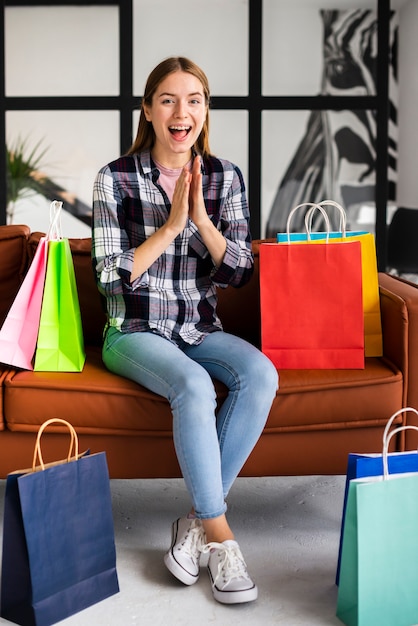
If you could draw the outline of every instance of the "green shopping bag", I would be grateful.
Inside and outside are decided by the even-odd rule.
[[[85,354],[82,325],[74,267],[68,239],[62,238],[56,240],[49,240],[48,259],[41,313],[34,367],[34,371],[57,371],[78,372],[82,370],[85,362]]]
[[[418,624],[418,531],[418,473],[389,475],[387,469],[387,447],[391,436],[402,430],[415,427],[406,426],[393,430],[384,449],[384,476],[350,480],[343,537],[337,607],[337,617],[348,626],[412,626]]]

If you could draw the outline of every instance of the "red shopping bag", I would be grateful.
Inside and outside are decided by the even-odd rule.
[[[309,241],[294,243],[265,243],[260,245],[260,282],[262,351],[271,359],[278,369],[360,369],[364,367],[364,322],[362,298],[362,279],[361,246],[359,241],[334,242],[329,239],[323,243]]]
[[[43,294],[44,282],[46,270],[48,246],[48,237],[41,237],[37,249],[31,264],[0,331],[0,362],[28,370],[33,370],[32,361],[36,346]]]
[[[360,241],[361,245],[362,267],[362,288],[365,343],[365,356],[383,356],[383,345],[381,319],[377,260],[374,234],[364,231],[351,232],[346,230],[346,215],[342,206],[334,201],[330,200],[325,200],[317,204],[323,209],[334,206],[340,214],[340,232],[329,233],[329,236],[339,241],[348,237]],[[317,240],[325,240],[327,233],[311,233],[312,216],[319,206],[315,205],[308,211],[305,221],[308,239],[313,237]]]

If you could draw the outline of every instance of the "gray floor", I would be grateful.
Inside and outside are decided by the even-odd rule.
[[[223,626],[267,624],[280,624],[284,626],[342,626],[335,616],[337,589],[334,583],[344,486],[344,477],[312,476],[248,479],[238,479],[230,495],[228,516],[246,559],[250,573],[260,589],[257,602],[236,606],[223,606],[213,599],[205,566],[197,585],[186,587],[176,581],[165,568],[162,557],[170,542],[170,529],[173,519],[188,510],[188,499],[181,480],[111,480],[120,593],[60,623],[64,626],[181,626],[212,624]],[[0,481],[0,513],[2,518],[5,481]],[[12,624],[0,617],[0,625]]]

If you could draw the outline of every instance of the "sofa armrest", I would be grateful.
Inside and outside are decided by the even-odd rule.
[[[403,373],[404,379],[404,393],[403,404],[418,409],[418,387],[417,383],[418,371],[418,285],[388,274],[380,273],[379,278],[384,355],[396,364]]]
[[[0,230],[1,262],[0,265],[0,326],[2,325],[18,291],[25,275],[28,265],[27,242],[30,232],[29,227],[22,225],[1,225]]]

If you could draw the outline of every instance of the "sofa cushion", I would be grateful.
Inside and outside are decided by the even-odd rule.
[[[79,373],[55,372],[34,372],[22,371],[9,373],[4,383],[4,405],[9,430],[36,432],[40,424],[48,418],[57,417],[67,418],[80,433],[121,434],[164,434],[171,433],[171,412],[167,401],[160,396],[129,380],[114,374],[107,370],[102,362],[100,347],[87,347],[87,358],[83,371]],[[68,414],[66,406],[70,406]]]
[[[259,265],[259,249],[261,241],[272,243],[276,239],[266,239],[264,240],[253,240],[252,247],[254,258],[254,271],[252,276],[248,283],[239,288],[229,286],[225,288],[219,288],[217,293],[218,297],[218,305],[217,310],[225,331],[239,336],[248,341],[257,347],[261,347],[261,323],[260,300]]]
[[[279,432],[303,430],[319,430],[375,427],[380,423],[383,427],[392,413],[402,406],[403,390],[403,375],[395,366],[381,358],[367,357],[365,361],[365,370],[280,370],[280,388],[267,424],[269,432]]]
[[[171,412],[167,400],[130,381],[107,371],[102,362],[100,348],[88,347],[86,364],[82,373],[48,372],[9,372],[4,383],[4,405],[9,430],[35,432],[44,420],[54,417],[68,419],[80,433],[121,434],[164,436],[171,434]],[[266,426],[266,432],[272,433],[302,430],[320,430],[356,428],[385,424],[389,415],[401,406],[402,396],[402,376],[399,371],[377,358],[366,359],[366,370],[288,370],[280,373],[281,385]],[[225,388],[218,382],[216,386],[220,402],[225,396]]]

